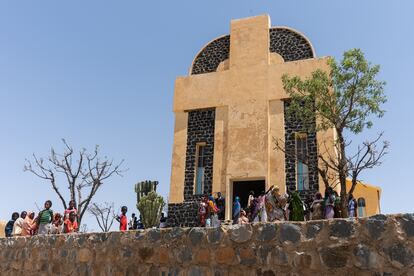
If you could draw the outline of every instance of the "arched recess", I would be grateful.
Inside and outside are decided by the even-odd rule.
[[[269,29],[269,53],[276,53],[282,57],[285,62],[313,58],[316,56],[313,47],[308,39],[302,34],[288,27],[273,27]],[[229,58],[230,46],[230,35],[224,35],[213,40],[200,50],[193,61],[190,70],[190,74],[193,75],[213,72],[217,71],[217,69],[222,62]]]

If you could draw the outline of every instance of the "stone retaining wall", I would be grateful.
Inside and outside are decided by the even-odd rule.
[[[381,275],[414,275],[414,214],[390,216],[379,215],[357,221],[344,220],[318,221],[303,223],[273,223],[223,227],[215,229],[193,228],[183,228],[157,229],[138,231],[45,236],[38,236],[31,238],[0,238],[0,275],[218,275]]]

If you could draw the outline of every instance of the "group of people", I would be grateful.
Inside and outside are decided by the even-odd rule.
[[[5,233],[6,237],[19,236],[31,236],[39,234],[54,234],[78,232],[79,229],[77,219],[78,214],[75,202],[73,200],[69,202],[69,207],[64,211],[63,215],[59,213],[54,213],[52,209],[52,202],[48,199],[44,205],[44,209],[40,211],[37,215],[32,211],[23,211],[19,214],[18,212],[14,212],[5,227]]]
[[[200,226],[205,227],[218,227],[223,220],[224,222],[225,216],[225,199],[219,191],[215,199],[212,195],[208,196],[205,195],[201,197],[201,199],[198,210],[198,214],[200,223]]]
[[[74,200],[69,201],[69,207],[64,211],[63,215],[59,213],[54,213],[52,209],[52,202],[48,199],[44,205],[44,209],[40,211],[36,216],[35,212],[29,211],[22,211],[19,215],[18,211],[13,213],[11,219],[7,223],[5,227],[5,237],[26,236],[31,236],[39,234],[50,234],[73,233],[79,231],[78,220],[78,212],[76,208],[76,204]],[[119,230],[123,231],[140,229],[144,229],[141,216],[138,219],[134,212],[129,220],[126,214],[128,210],[127,206],[122,206],[120,214],[114,217],[119,223]],[[165,216],[162,212],[159,227],[161,228],[165,227],[167,218]]]
[[[315,193],[312,199],[306,202],[302,201],[298,191],[295,191],[288,194],[281,194],[278,186],[271,186],[269,190],[261,192],[257,197],[252,190],[248,197],[246,206],[241,206],[240,198],[237,195],[234,200],[232,214],[233,224],[245,224],[253,222],[293,221],[300,221],[338,218],[342,217],[341,210],[341,199],[336,191],[329,187],[326,189],[324,197],[320,192]],[[218,227],[225,217],[225,200],[219,192],[216,198],[209,196],[202,196],[198,209],[199,221],[201,227]],[[357,202],[351,193],[348,199],[348,217],[357,217]]]

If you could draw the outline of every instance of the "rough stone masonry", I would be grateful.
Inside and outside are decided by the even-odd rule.
[[[30,238],[21,237],[0,239],[0,275],[192,275],[331,275],[414,275],[414,214],[402,215],[379,215],[358,220],[339,219],[298,223],[274,223],[226,226],[221,228],[175,228],[120,232],[38,236]]]

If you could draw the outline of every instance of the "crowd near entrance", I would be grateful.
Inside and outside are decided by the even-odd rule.
[[[234,181],[233,184],[233,189],[232,198],[233,202],[237,195],[240,199],[240,205],[244,208],[248,206],[248,200],[249,196],[252,192],[257,195],[258,195],[263,191],[265,190],[265,180],[247,180],[243,181]]]

